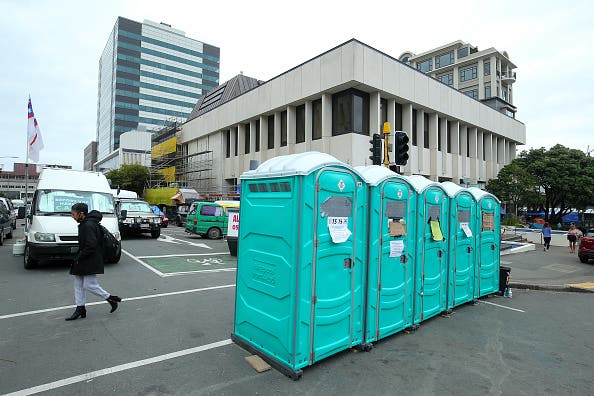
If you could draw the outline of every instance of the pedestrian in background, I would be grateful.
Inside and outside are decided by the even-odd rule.
[[[110,304],[111,309],[110,313],[115,311],[118,307],[118,302],[122,301],[120,297],[112,295],[103,289],[97,282],[96,275],[104,273],[104,263],[102,251],[102,231],[99,224],[102,218],[101,212],[94,210],[88,213],[88,206],[84,203],[75,203],[71,209],[71,215],[73,219],[79,223],[78,228],[78,240],[79,250],[76,259],[72,265],[69,273],[74,276],[74,286],[76,309],[72,315],[65,319],[68,321],[86,317],[86,290],[104,299]]]
[[[552,230],[548,222],[545,222],[541,232],[543,237],[544,243],[543,249],[544,251],[549,250],[550,246],[551,238],[551,232]]]
[[[581,236],[581,231],[575,227],[575,226],[572,222],[569,229],[569,230],[567,234],[567,238],[569,242],[570,254],[575,254],[577,238]]]

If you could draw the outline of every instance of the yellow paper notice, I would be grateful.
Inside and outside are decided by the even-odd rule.
[[[430,223],[432,238],[435,241],[442,241],[443,239],[443,235],[441,230],[440,227],[439,221],[433,220],[431,220]]]

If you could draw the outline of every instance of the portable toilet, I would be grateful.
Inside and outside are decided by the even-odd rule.
[[[368,204],[368,251],[367,294],[365,324],[365,342],[370,343],[398,332],[412,325],[412,301],[414,282],[414,250],[416,215],[416,202],[413,188],[406,179],[382,166],[366,166],[356,168],[367,184],[369,192]]]
[[[416,220],[415,261],[415,275],[413,324],[417,324],[447,310],[446,304],[447,284],[447,255],[448,243],[446,239],[448,228],[448,200],[444,189],[439,183],[433,182],[420,175],[414,175],[406,178],[416,191],[416,207],[417,216]]]
[[[343,350],[361,344],[363,340],[364,291],[366,267],[366,228],[367,188],[359,174],[351,167],[324,153],[307,152],[273,158],[263,163],[256,169],[241,175],[241,198],[234,327],[232,339],[247,350],[260,356],[280,371],[293,378],[300,378],[303,368]]]
[[[445,182],[441,184],[448,195],[449,201],[448,264],[448,279],[447,308],[450,309],[475,299],[475,283],[478,272],[475,250],[476,234],[472,231],[476,229],[476,202],[471,192],[451,182]]]
[[[499,289],[500,245],[500,202],[498,198],[491,194],[474,186],[468,189],[472,194],[477,202],[476,219],[476,232],[478,239],[476,243],[476,259],[478,263],[478,272],[476,289],[478,293],[476,298],[497,292]]]

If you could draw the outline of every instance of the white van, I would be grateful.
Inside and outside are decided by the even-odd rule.
[[[106,178],[102,173],[50,168],[45,168],[41,172],[29,215],[27,217],[25,232],[26,242],[24,256],[24,268],[29,269],[34,268],[40,260],[55,260],[72,259],[78,251],[78,224],[71,216],[71,208],[73,204],[81,202],[86,203],[90,210],[98,210],[103,216],[101,224],[109,230],[120,242],[121,240],[112,192]],[[111,262],[118,262],[121,254],[121,244],[116,258]]]

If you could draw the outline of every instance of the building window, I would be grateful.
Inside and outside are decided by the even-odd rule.
[[[251,153],[250,152],[250,123],[246,123],[245,125],[244,123],[245,133],[245,154]]]
[[[380,99],[380,111],[381,119],[380,128],[383,132],[383,124],[388,121],[388,103],[387,99]]]
[[[231,135],[230,130],[226,130],[225,132],[226,148],[226,152],[225,150],[226,156],[226,158],[230,158],[231,146]]]
[[[413,146],[417,146],[417,110],[415,109],[413,109],[412,114],[412,144]]]
[[[446,130],[445,128],[446,140],[446,147],[447,153],[451,153],[452,151],[451,141],[452,137],[450,133],[449,123],[450,122],[446,120],[445,124]]]
[[[369,119],[369,95],[363,92],[351,89],[333,95],[332,118],[332,135],[335,136],[350,133],[355,133],[368,135]]]
[[[281,141],[280,143],[281,147],[287,146],[287,112],[286,110],[282,112],[281,113]]]
[[[491,86],[489,85],[485,85],[485,98],[490,98],[491,96]]]
[[[504,87],[503,86],[501,91],[502,93],[502,99],[506,101],[508,100],[507,89]]]
[[[442,152],[442,124],[440,119],[438,117],[438,135],[437,139],[438,143],[438,151]]]
[[[401,104],[397,103],[395,103],[395,122],[394,131],[403,131],[403,108]]]
[[[488,76],[492,73],[490,71],[490,67],[491,65],[490,60],[488,60],[483,62],[484,74],[484,76]]]
[[[477,64],[472,66],[461,69],[460,70],[460,81],[462,82],[470,80],[477,78]]]
[[[274,139],[275,117],[274,115],[270,115],[269,117],[268,115],[268,149],[273,149],[275,144]]]
[[[473,88],[471,89],[470,89],[462,91],[462,93],[474,99],[478,99],[478,88]]]
[[[323,100],[319,99],[312,102],[312,140],[322,139],[322,101]]]
[[[260,151],[260,120],[256,120],[255,125],[255,151],[258,152]]]
[[[454,53],[455,52],[452,51],[439,55],[435,57],[435,62],[436,68],[444,67],[450,65],[454,63]]]
[[[428,59],[428,60],[417,62],[417,69],[423,72],[427,72],[431,71],[433,67],[432,63],[432,59]]]
[[[457,54],[458,58],[462,58],[468,56],[469,53],[468,48],[469,47],[463,47],[458,49]]]
[[[235,128],[233,132],[234,136],[235,136],[234,145],[234,156],[238,156],[238,128]]]
[[[429,147],[429,117],[427,113],[424,113],[424,121],[423,125],[424,129],[424,148],[428,149]]]
[[[305,105],[301,105],[296,107],[296,143],[301,143],[305,142]]]
[[[449,85],[453,85],[453,73],[451,72],[449,73],[443,74],[436,77],[438,80],[445,84]]]

